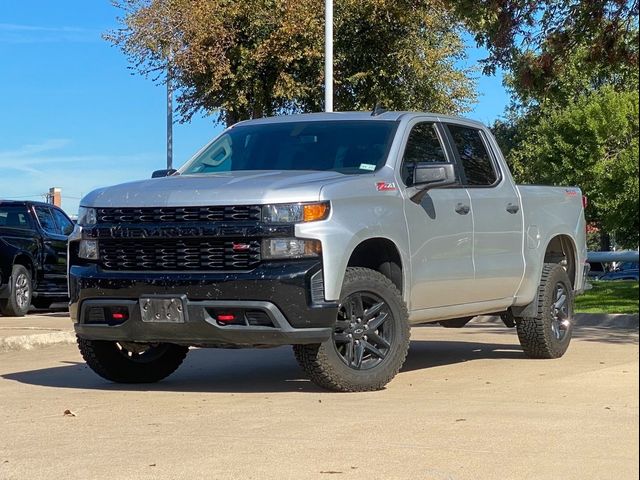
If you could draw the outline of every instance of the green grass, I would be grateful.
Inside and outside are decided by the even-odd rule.
[[[634,281],[592,281],[593,289],[586,291],[583,295],[576,297],[576,312],[583,313],[631,314],[637,314],[639,311],[639,283]]]

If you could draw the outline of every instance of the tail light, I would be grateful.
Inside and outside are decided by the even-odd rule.
[[[586,209],[588,205],[588,197],[585,195],[583,195],[582,198],[582,204],[584,209]]]

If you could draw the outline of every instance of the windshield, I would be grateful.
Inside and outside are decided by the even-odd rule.
[[[334,171],[346,174],[361,174],[375,171],[384,165],[397,126],[397,122],[379,121],[311,121],[309,122],[288,122],[272,124],[244,125],[232,128],[220,136],[202,152],[184,166],[179,173],[183,175],[212,173],[247,170],[301,170]]]

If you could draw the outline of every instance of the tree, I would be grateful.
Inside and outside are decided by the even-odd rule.
[[[138,72],[160,80],[170,66],[174,81],[180,91],[177,101],[182,120],[189,120],[196,112],[216,113],[219,121],[229,124],[245,119],[284,113],[316,111],[322,108],[324,48],[324,12],[320,0],[115,0],[115,4],[124,11],[121,28],[108,34],[107,39],[122,49]],[[340,0],[336,5],[336,108],[343,110],[371,109],[378,101],[390,108],[429,110],[446,113],[463,113],[475,99],[475,86],[471,71],[457,66],[465,54],[459,28],[449,11],[441,7],[438,0],[419,2],[412,0]]]
[[[464,10],[468,25],[476,31],[476,40],[489,48],[490,55],[485,64],[485,71],[490,72],[499,66],[507,69],[505,83],[513,95],[506,119],[495,123],[494,131],[518,181],[529,183],[571,184],[580,186],[591,200],[586,212],[588,221],[601,235],[602,246],[608,245],[611,233],[621,246],[638,247],[638,2],[625,0],[506,0],[476,3],[462,0],[455,8]]]
[[[637,248],[639,243],[639,212],[638,159],[639,153],[638,138],[640,134],[639,123],[639,98],[637,89],[618,92],[612,86],[608,85],[568,102],[567,106],[559,107],[551,103],[542,103],[533,115],[520,117],[515,123],[498,125],[496,132],[511,148],[506,151],[518,181],[556,185],[579,185],[590,200],[590,205],[587,210],[587,220],[596,222],[606,232],[612,234],[618,244],[624,247]]]
[[[497,66],[506,69],[510,74],[517,93],[539,98],[556,88],[556,79],[566,77],[575,57],[576,51],[582,51],[581,73],[589,72],[592,78],[609,70],[619,71],[626,69],[638,71],[638,0],[450,0],[446,2],[475,34],[477,43],[487,48],[490,54],[484,62],[486,74],[495,73]]]

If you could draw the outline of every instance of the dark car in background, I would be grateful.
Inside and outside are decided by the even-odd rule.
[[[24,316],[32,303],[35,308],[47,308],[54,302],[68,301],[66,273],[66,260],[67,238],[74,228],[74,224],[60,208],[45,203],[26,201],[0,201],[0,313],[9,316]]]
[[[639,271],[637,264],[635,264],[636,268],[631,267],[621,268],[609,272],[605,274],[598,278],[598,280],[605,281],[628,280],[635,281],[639,281],[640,276]]]

